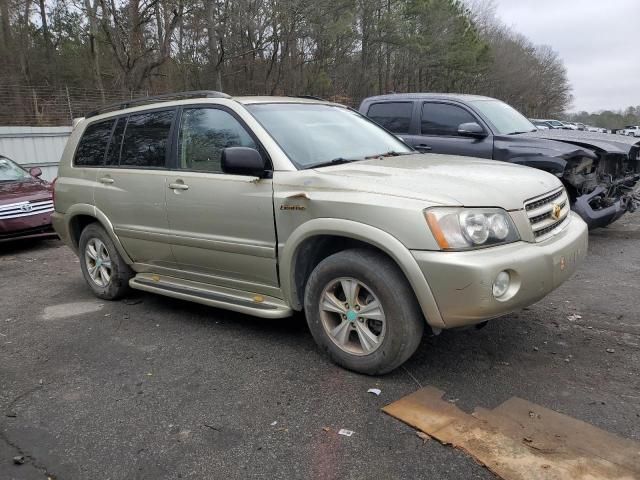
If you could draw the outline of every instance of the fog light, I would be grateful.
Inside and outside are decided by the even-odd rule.
[[[507,291],[510,285],[510,276],[508,272],[502,270],[497,276],[493,283],[492,291],[495,298],[499,298],[503,296]]]

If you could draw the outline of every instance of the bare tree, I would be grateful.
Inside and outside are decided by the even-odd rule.
[[[131,91],[140,89],[153,73],[168,60],[171,52],[171,42],[174,31],[184,10],[182,2],[175,5],[157,0],[130,0],[126,5],[119,8],[115,0],[99,0],[102,12],[102,19],[101,23],[116,60],[122,72],[125,87]],[[149,29],[155,24],[161,36],[154,39],[149,35]]]

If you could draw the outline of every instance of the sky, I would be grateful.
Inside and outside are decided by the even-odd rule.
[[[574,100],[571,110],[593,112],[608,109],[617,110],[640,105],[640,0],[494,0],[497,7],[495,15],[514,30],[525,35],[534,43],[550,45],[563,59],[573,91]]]

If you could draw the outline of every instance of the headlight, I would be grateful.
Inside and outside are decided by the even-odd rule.
[[[460,250],[478,248],[514,242],[520,239],[518,232],[510,216],[505,210],[496,208],[444,208],[436,207],[425,210],[425,217],[433,235],[442,250]]]

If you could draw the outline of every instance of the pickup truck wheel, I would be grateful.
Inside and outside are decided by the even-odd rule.
[[[387,373],[405,362],[416,350],[422,338],[425,322],[412,289],[395,263],[385,256],[374,251],[363,249],[353,249],[336,253],[320,262],[309,277],[305,291],[305,312],[310,330],[315,340],[329,355],[334,362],[348,369],[371,375]]]
[[[93,291],[95,295],[102,299],[113,300],[120,298],[129,291],[129,280],[133,276],[133,272],[120,256],[111,239],[106,232],[100,225],[94,223],[87,226],[81,233],[79,244],[79,252],[81,268],[84,278]]]

